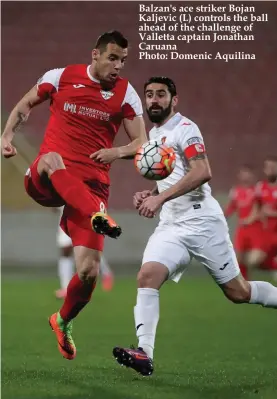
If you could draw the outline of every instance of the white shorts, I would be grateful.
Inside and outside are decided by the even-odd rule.
[[[63,248],[72,246],[72,241],[70,237],[60,228],[62,227],[58,227],[57,236],[56,234],[57,245],[59,248]]]
[[[186,269],[192,258],[194,258],[203,264],[214,279],[219,284],[224,284],[237,276],[240,271],[229,233],[228,225],[223,215],[219,215],[198,217],[172,224],[160,224],[150,237],[144,252],[142,264],[152,261],[158,262],[163,264],[169,269],[169,279],[178,282]]]

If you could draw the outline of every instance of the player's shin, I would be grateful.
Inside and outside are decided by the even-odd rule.
[[[251,295],[249,303],[254,304],[259,304],[265,307],[272,308],[277,308],[277,287],[276,287],[271,284],[267,282],[259,281],[250,281],[249,283],[251,287]]]
[[[78,314],[87,304],[90,301],[92,293],[96,285],[95,280],[91,281],[82,281],[76,273],[72,278],[67,288],[67,295],[65,299],[64,303],[60,311],[60,315],[62,319],[66,322],[68,322],[75,318]]]
[[[157,289],[147,288],[138,288],[137,297],[137,302],[134,311],[135,323],[136,329],[136,333],[139,342],[137,347],[141,347],[148,356],[153,360],[153,355],[157,325],[159,320],[159,292]]]

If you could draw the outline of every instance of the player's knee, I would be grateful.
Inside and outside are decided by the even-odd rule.
[[[78,275],[81,280],[84,281],[96,280],[99,273],[100,264],[100,260],[96,259],[86,259],[78,268]]]
[[[137,277],[138,288],[150,288],[159,289],[164,282],[167,278],[168,274],[168,269],[163,265],[156,263],[152,263],[150,262],[143,265],[138,274]]]
[[[245,303],[249,302],[251,294],[251,289],[250,285],[247,281],[243,280],[241,280],[234,286],[229,286],[227,285],[223,290],[226,297],[232,302],[236,304]]]
[[[61,169],[65,169],[65,166],[62,158],[61,155],[55,152],[49,152],[41,157],[38,164],[38,172],[40,173],[44,172],[48,174],[48,176],[50,175],[57,170]]]

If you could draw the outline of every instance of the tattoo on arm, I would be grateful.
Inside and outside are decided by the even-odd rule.
[[[189,157],[189,161],[202,160],[206,158],[206,154],[204,153],[200,153],[195,156],[190,158]]]
[[[14,133],[18,131],[21,125],[27,120],[28,116],[23,113],[19,111],[17,113],[17,119],[15,125],[14,125],[12,130]]]

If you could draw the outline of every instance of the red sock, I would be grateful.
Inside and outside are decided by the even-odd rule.
[[[69,321],[76,317],[80,311],[84,308],[91,298],[92,293],[96,285],[96,282],[90,283],[84,282],[80,280],[78,274],[75,274],[72,278],[67,288],[67,295],[65,299],[64,303],[60,311],[60,315],[64,321]]]
[[[240,263],[239,265],[242,276],[247,280],[248,278],[248,271],[246,266],[245,265]]]
[[[80,180],[74,176],[69,173],[66,169],[59,169],[53,173],[50,177],[53,186],[57,192],[64,200],[67,204],[79,211],[87,217],[91,216],[94,212],[98,212],[100,204],[90,193],[85,184]]]

